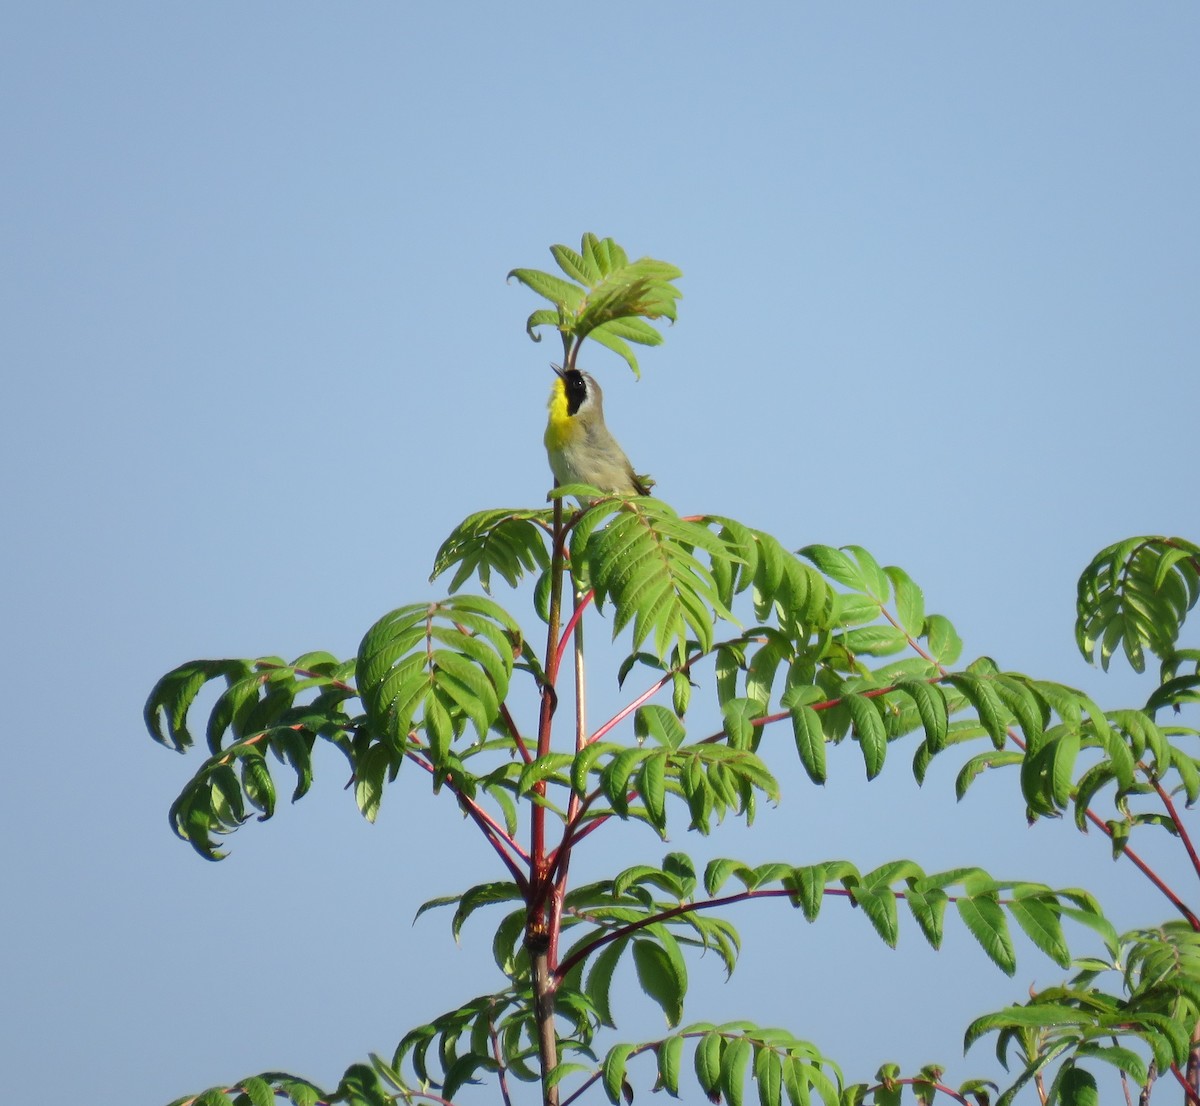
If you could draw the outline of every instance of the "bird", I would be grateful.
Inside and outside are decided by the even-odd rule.
[[[557,376],[552,386],[548,405],[549,415],[544,440],[551,470],[558,485],[577,483],[587,484],[609,493],[648,495],[654,482],[648,477],[636,474],[625,453],[607,428],[603,412],[602,389],[588,372],[551,364]]]

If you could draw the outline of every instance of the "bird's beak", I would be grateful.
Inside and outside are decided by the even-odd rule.
[[[563,378],[565,374],[565,370],[561,366],[551,363],[551,367],[560,378]]]

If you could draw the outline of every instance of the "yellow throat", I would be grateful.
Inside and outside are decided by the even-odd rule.
[[[565,383],[562,378],[556,377],[553,383],[548,406],[549,416],[544,437],[544,444],[548,450],[561,450],[572,437],[576,428],[573,424],[572,417],[568,412],[568,408]]]

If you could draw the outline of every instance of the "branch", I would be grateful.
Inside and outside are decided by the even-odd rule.
[[[759,897],[794,897],[796,892],[780,890],[748,891],[725,897],[684,904],[614,929],[578,950],[559,965],[555,972],[556,979],[560,980],[566,976],[573,967],[599,948],[649,926],[689,913],[736,903]]]
[[[471,817],[508,869],[519,889],[525,895],[529,886],[529,879],[510,854],[509,849],[528,865],[530,858],[515,839],[475,802],[464,795],[455,785],[452,777],[446,776],[446,785],[467,815]],[[404,755],[432,775],[435,769],[425,758],[410,750]]]
[[[1200,1096],[1196,1092],[1189,1084],[1184,1074],[1180,1069],[1178,1065],[1173,1063],[1170,1069],[1176,1078],[1180,1085],[1188,1102],[1193,1106],[1200,1106]]]
[[[493,1057],[497,1065],[498,1078],[504,1106],[513,1106],[507,1082],[507,1068],[504,1062],[503,1050],[493,1021],[489,1018],[488,1029],[493,1051]]]
[[[563,629],[556,652],[558,666],[561,667],[569,642],[579,625],[584,612],[594,599],[594,591],[590,590],[583,596],[576,595],[574,609],[571,617]]]
[[[868,1089],[867,1094],[871,1094],[881,1089],[887,1089],[891,1087],[907,1085],[917,1087],[929,1087],[948,1096],[964,1106],[971,1106],[970,1102],[958,1092],[946,1085],[934,1080],[918,1077],[911,1077],[893,1080],[890,1086],[881,1083]]]
[[[1196,874],[1200,877],[1200,858],[1172,799],[1169,794],[1157,779],[1152,779],[1152,784],[1176,827],[1180,838],[1184,845]],[[1143,766],[1139,762],[1139,767]]]
[[[520,734],[519,729],[508,708],[506,701],[500,704],[500,713],[511,736],[515,748],[526,764],[532,763],[534,758],[527,748]]]
[[[571,855],[569,840],[569,826],[580,805],[579,794],[572,788],[568,806],[566,825],[560,845],[551,856],[547,879],[553,881],[551,909],[549,964],[557,965],[562,912],[565,898]],[[576,717],[575,754],[579,754],[586,745],[586,673],[584,661],[583,623],[579,619],[594,593],[590,591],[583,597],[576,591],[574,595],[574,611],[568,627],[573,630],[574,641]]]
[[[1125,847],[1121,852],[1168,900],[1179,912],[1194,930],[1200,932],[1200,919],[1131,848]],[[1200,875],[1200,860],[1169,797],[1157,782],[1152,780],[1179,831],[1197,875]],[[1089,807],[1085,812],[1086,818],[1111,838],[1113,834],[1106,822]],[[933,663],[937,662],[904,630],[909,646],[924,659]],[[1011,729],[1007,729],[1007,736],[1022,752],[1026,752],[1026,743]],[[894,627],[903,631],[903,627],[886,608],[881,606],[881,613]],[[943,665],[937,664],[938,671],[943,677],[949,673]]]

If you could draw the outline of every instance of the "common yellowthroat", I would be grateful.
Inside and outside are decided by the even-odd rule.
[[[557,375],[549,399],[549,416],[544,438],[551,469],[557,484],[585,483],[610,493],[648,495],[653,481],[636,473],[626,455],[606,426],[603,411],[603,398],[601,388],[590,374],[573,368],[567,370],[552,364]]]

